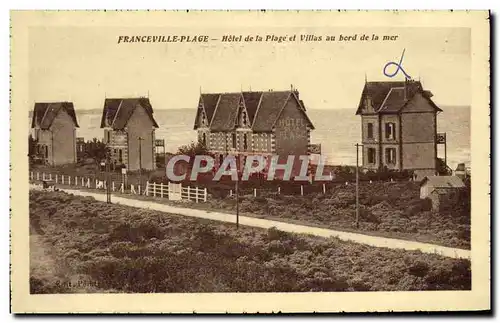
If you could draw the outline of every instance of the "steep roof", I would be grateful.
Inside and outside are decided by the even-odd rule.
[[[224,93],[202,94],[199,99],[205,101],[205,96],[211,95],[216,104],[213,118],[209,118],[209,126],[212,131],[230,131],[235,129],[240,101],[242,98],[247,111],[250,124],[252,124],[252,130],[258,132],[265,132],[272,131],[272,128],[279,116],[287,101],[291,98],[296,98],[301,111],[312,129],[315,128],[306,113],[303,101],[298,99],[298,91],[249,91],[233,93]],[[200,109],[198,109],[195,122],[195,129],[197,128]]]
[[[420,81],[408,80],[410,81],[394,81],[372,82],[366,82],[360,99],[356,114],[361,114],[363,109],[366,98],[371,98],[371,103],[376,113],[398,113],[418,92],[433,106],[436,111],[443,111],[431,100],[432,92],[424,90]]]
[[[257,114],[253,123],[252,128],[255,131],[260,132],[271,131],[273,126],[275,122],[278,118],[281,111],[287,100],[291,96],[291,91],[278,91],[276,92],[263,92],[261,102],[258,108]]]
[[[262,92],[243,92],[242,94],[243,96],[248,115],[250,124],[252,124],[260,101],[261,95],[262,97]]]
[[[148,98],[106,98],[104,104],[103,112],[101,120],[101,128],[108,126],[112,127],[115,130],[120,130],[125,128],[137,105],[142,106],[153,123],[154,127],[158,128],[159,127],[153,116],[153,110]]]
[[[207,94],[202,94],[200,95],[199,104],[195,120],[194,127],[195,131],[199,126],[199,115],[202,108],[205,112],[205,114],[209,123],[212,119],[220,94],[217,93],[213,94],[209,93]]]
[[[238,107],[241,97],[241,93],[225,93],[220,95],[220,98],[216,107],[212,121],[210,125],[211,130],[216,131],[229,131],[234,129],[236,125],[236,121],[238,112]]]
[[[74,106],[72,102],[52,102],[48,103],[35,103],[34,109],[32,117],[32,128],[38,126],[43,130],[49,129],[56,117],[62,109],[66,111],[72,120],[75,127],[79,127],[77,120],[75,111]]]
[[[459,177],[455,176],[426,176],[421,182],[420,184],[421,186],[425,184],[425,183],[429,183],[429,185],[435,188],[460,188],[465,187],[465,186],[463,182]]]

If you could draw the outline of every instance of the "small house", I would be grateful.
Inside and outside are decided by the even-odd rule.
[[[458,193],[460,190],[465,188],[465,184],[463,182],[459,177],[455,176],[427,176],[421,181],[420,186],[420,199],[430,198],[432,202],[432,209],[436,211],[440,210],[440,205],[444,199],[458,199],[460,195]]]
[[[79,127],[76,116],[74,106],[72,102],[51,102],[49,103],[35,103],[32,119],[32,136],[36,143],[36,149],[37,155],[41,156],[45,164],[54,165],[52,166],[73,163],[77,162],[76,139],[76,128]]]
[[[116,165],[124,165],[128,170],[132,171],[141,169],[152,170],[156,168],[155,155],[155,130],[159,127],[153,116],[153,108],[148,98],[109,98],[105,99],[101,122],[101,126],[104,130],[104,142],[109,147],[111,154],[111,161]]]

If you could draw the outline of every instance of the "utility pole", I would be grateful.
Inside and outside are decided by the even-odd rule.
[[[139,147],[139,184],[141,187],[142,190],[142,140],[144,140],[144,138],[140,137],[138,137]]]
[[[359,147],[361,147],[364,145],[357,143],[356,144],[356,191],[356,228],[359,228],[359,211],[360,213],[359,206]]]
[[[110,204],[111,202],[111,187],[110,164],[110,153],[111,152],[107,151],[106,158],[106,193],[107,203]]]

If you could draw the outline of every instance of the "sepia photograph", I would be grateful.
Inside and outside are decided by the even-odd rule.
[[[479,310],[490,309],[489,170],[489,12],[251,12],[127,12],[15,11],[11,13],[12,102],[11,107],[12,264],[13,306],[20,312],[246,312],[282,311],[287,312],[340,311]],[[245,295],[256,301],[241,307]],[[178,303],[161,304],[177,298]]]

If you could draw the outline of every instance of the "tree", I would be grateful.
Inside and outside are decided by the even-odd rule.
[[[93,159],[96,163],[98,165],[102,162],[106,160],[106,159],[109,155],[110,151],[106,144],[94,138],[92,141],[88,141],[85,145],[85,158],[89,158]]]
[[[30,133],[28,141],[28,155],[30,158],[34,157],[34,156],[36,153],[37,139],[36,141]]]
[[[194,161],[194,157],[198,155],[211,155],[206,146],[201,142],[191,142],[190,144],[179,147],[177,154],[178,155],[185,155],[190,157],[190,161],[191,163]]]

